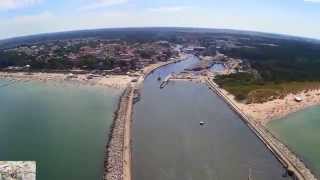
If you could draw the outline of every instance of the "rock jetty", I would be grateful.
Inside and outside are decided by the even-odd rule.
[[[125,90],[120,99],[118,106],[118,110],[115,114],[114,121],[109,135],[109,139],[107,145],[107,151],[106,151],[104,167],[105,170],[103,180],[127,180],[131,178],[131,156],[128,157],[126,154],[131,154],[130,149],[131,151],[130,144],[130,130],[125,128],[131,127],[125,124],[132,121],[131,120],[133,88],[130,86]],[[128,134],[125,132],[129,130]]]

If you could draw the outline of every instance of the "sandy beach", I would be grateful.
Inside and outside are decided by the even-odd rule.
[[[142,78],[142,80],[149,74],[154,70],[160,67],[183,60],[187,56],[183,53],[180,58],[164,62],[160,62],[153,64],[151,64],[143,68],[141,72],[134,73],[141,76],[136,76],[134,77],[126,75],[114,75],[98,76],[94,75],[89,80],[88,76],[91,74],[80,74],[72,75],[65,73],[52,73],[38,72],[34,73],[22,72],[0,72],[0,79],[15,80],[21,80],[26,81],[31,80],[45,82],[51,81],[58,82],[78,82],[76,83],[95,85],[110,87],[110,88],[125,89],[134,79],[138,80]]]
[[[234,99],[234,96],[223,89],[219,89],[225,93],[241,110],[248,117],[253,120],[254,120],[258,123],[265,125],[272,120],[280,119],[286,116],[291,113],[299,111],[311,106],[318,105],[320,104],[320,90],[311,90],[307,92],[302,92],[295,94],[290,94],[282,99],[278,99],[259,104],[246,104],[238,102]],[[295,97],[301,97],[303,101],[299,102],[295,101]]]
[[[70,76],[69,74],[57,73],[43,73],[41,72],[29,74],[24,72],[18,72],[12,73],[4,72],[0,72],[0,79],[6,79],[11,80],[9,79],[20,80],[28,80],[46,82],[52,81],[55,82],[74,82],[82,84],[86,84],[104,86],[111,88],[124,89],[128,86],[127,85],[135,78],[125,75],[117,75],[101,76],[93,77],[90,79],[88,79],[89,74],[84,74],[74,75]]]

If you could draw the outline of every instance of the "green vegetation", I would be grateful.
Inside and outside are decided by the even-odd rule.
[[[279,82],[265,81],[255,75],[251,73],[237,73],[239,74],[224,75],[216,77],[215,81],[223,88],[234,95],[235,95],[236,100],[245,102],[249,104],[252,103],[260,103],[264,102],[278,98],[284,98],[287,94],[292,93],[297,93],[302,91],[306,91],[320,88],[320,81],[295,81]]]
[[[151,49],[147,49],[143,50],[140,49],[139,51],[138,49],[136,53],[140,55],[140,57],[147,59],[149,59],[155,54],[156,54],[155,50]]]
[[[303,41],[285,40],[278,40],[273,42],[265,38],[262,42],[257,40],[245,45],[249,47],[234,48],[230,49],[224,51],[225,54],[231,57],[235,57],[243,59],[247,59],[254,69],[258,70],[258,71],[262,78],[266,81],[278,82],[299,81],[316,81],[320,80],[320,73],[319,69],[320,65],[320,44],[312,43]],[[264,45],[266,44],[270,44],[273,43],[272,45]]]
[[[107,57],[103,59],[98,59],[92,55],[82,56],[79,62],[80,67],[84,69],[88,69],[90,70],[97,69],[102,70],[109,69],[109,70],[113,68],[116,62],[116,60],[115,59],[111,57]]]
[[[35,56],[28,55],[24,53],[18,52],[20,53],[7,51],[8,52],[0,51],[0,68],[5,68],[9,66],[20,66],[31,65],[32,69],[67,69],[72,67],[72,64],[66,59],[58,56],[54,56],[49,58],[48,57],[44,55],[35,57]]]
[[[26,65],[26,55],[22,54],[19,54],[15,52],[8,52],[0,51],[0,68],[9,66],[18,65]]]
[[[298,40],[262,38],[250,38],[252,39],[239,40],[238,44],[242,45],[235,48],[227,48],[222,50],[223,53],[230,57],[246,60],[257,73],[240,73],[227,76],[219,76],[216,80],[219,85],[223,87],[231,93],[234,94],[237,100],[244,101],[248,103],[258,103],[263,102],[277,98],[281,98],[290,93],[295,93],[304,90],[315,89],[320,87],[320,73],[319,69],[320,65],[320,44]]]

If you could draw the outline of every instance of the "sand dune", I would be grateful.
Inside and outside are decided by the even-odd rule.
[[[297,94],[290,94],[286,96],[286,97],[282,99],[278,99],[263,103],[259,104],[246,104],[238,102],[234,99],[234,96],[222,89],[221,89],[246,115],[253,120],[254,120],[263,125],[265,125],[272,120],[282,118],[286,116],[291,113],[296,112],[305,108],[316,105],[320,105],[320,90],[313,90],[306,92],[301,92]],[[299,102],[295,101],[295,97],[301,97],[303,101]]]

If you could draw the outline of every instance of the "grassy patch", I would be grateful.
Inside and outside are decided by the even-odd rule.
[[[236,100],[240,101],[244,101],[249,104],[252,103],[261,103],[275,99],[280,98],[284,98],[288,94],[292,93],[295,94],[302,91],[307,91],[320,88],[320,81],[301,81],[297,82],[293,81],[276,83],[274,82],[265,82],[254,75],[249,73],[240,73],[236,74],[218,76],[215,80],[220,86],[235,96]]]

